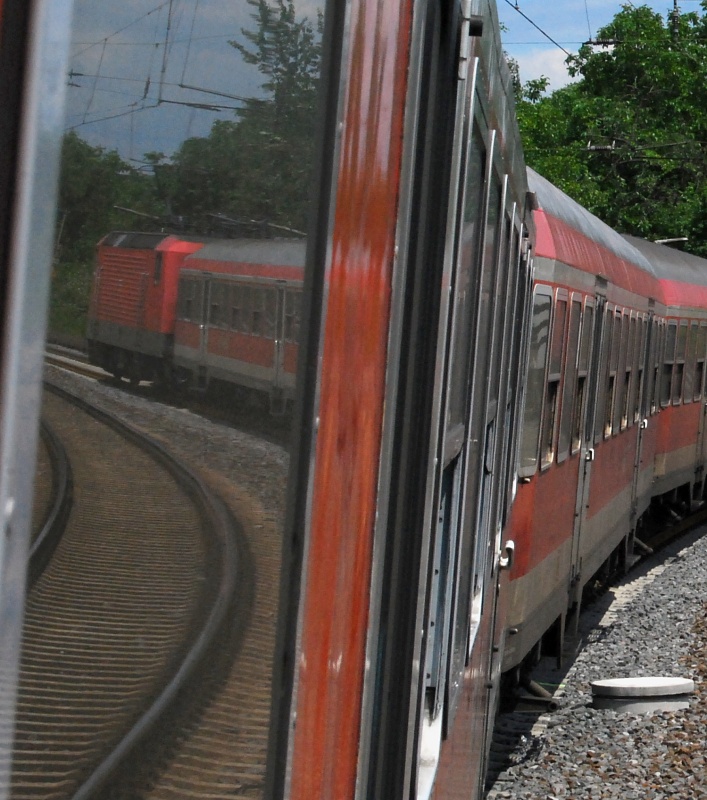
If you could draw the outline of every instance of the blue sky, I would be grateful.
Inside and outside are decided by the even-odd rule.
[[[519,62],[522,82],[544,75],[551,79],[550,88],[555,90],[569,81],[564,62],[567,56],[560,48],[553,44],[515,10],[514,4],[539,27],[567,51],[576,52],[583,42],[596,35],[599,29],[609,23],[625,4],[617,0],[558,0],[552,3],[545,0],[511,0],[511,5],[505,0],[497,0],[500,20],[507,28],[502,37],[506,51]],[[652,0],[642,3],[638,0],[633,0],[633,6],[647,5],[655,11],[664,15],[673,10],[673,0]],[[678,7],[683,12],[700,11],[700,4],[694,0],[679,0]]]

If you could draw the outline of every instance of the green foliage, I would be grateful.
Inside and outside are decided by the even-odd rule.
[[[57,235],[52,281],[52,295],[50,317],[51,330],[61,332],[83,332],[96,243],[112,229],[143,227],[154,227],[153,220],[137,217],[126,218],[126,214],[115,207],[120,206],[153,213],[157,206],[152,188],[152,179],[139,173],[130,167],[114,152],[91,146],[72,131],[64,136],[59,189]]]
[[[610,44],[601,47],[585,45],[567,61],[570,72],[580,80],[547,96],[541,80],[524,84],[518,104],[518,114],[528,163],[616,229],[651,239],[688,235],[690,251],[707,255],[704,214],[707,203],[707,92],[703,73],[707,62],[707,3],[701,13],[682,14],[676,21],[670,14],[663,18],[646,7],[624,6],[608,26],[599,31],[597,38]]]
[[[175,196],[175,212],[181,214],[219,213],[239,219],[264,221],[306,231],[321,48],[322,18],[318,18],[316,27],[306,19],[297,19],[293,3],[278,0],[272,5],[264,0],[249,0],[257,30],[242,30],[248,45],[230,41],[247,63],[257,66],[264,78],[262,85],[265,97],[247,99],[236,120],[215,122],[208,137],[187,139],[174,157],[178,186]]]

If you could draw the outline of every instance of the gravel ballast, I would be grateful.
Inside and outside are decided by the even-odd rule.
[[[707,673],[707,538],[706,525],[636,568],[583,616],[581,624],[584,646],[567,673],[544,671],[542,680],[559,683],[560,709],[540,716],[509,757],[509,766],[501,772],[487,793],[488,800],[505,798],[543,800],[597,798],[624,800],[707,798],[707,697],[704,684]],[[680,710],[633,713],[593,707],[590,683],[596,680],[646,676],[671,676],[693,679],[696,691],[689,698],[689,707]],[[520,723],[518,712],[501,718],[499,728]]]

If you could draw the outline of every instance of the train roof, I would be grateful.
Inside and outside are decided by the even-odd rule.
[[[624,235],[625,240],[639,250],[649,259],[658,278],[662,280],[671,280],[698,285],[707,285],[707,260],[683,251],[661,244],[656,243],[630,235]]]
[[[625,240],[642,253],[651,263],[655,273],[661,283],[666,304],[673,307],[682,307],[703,308],[707,307],[707,260],[689,253],[629,235],[624,235]]]
[[[156,232],[114,231],[105,236],[99,243],[100,246],[115,247],[120,247],[130,249],[155,249],[165,240],[171,237],[173,238],[171,234]]]
[[[623,260],[631,263],[645,270],[653,276],[654,272],[650,261],[624,237],[532,169],[527,167],[529,189],[536,194],[539,209],[570,227],[574,231],[578,232],[591,241]],[[538,255],[546,255],[539,251]]]
[[[186,259],[187,264],[196,261],[231,262],[253,264],[266,264],[304,268],[307,242],[303,239],[233,239],[207,241],[201,249]]]

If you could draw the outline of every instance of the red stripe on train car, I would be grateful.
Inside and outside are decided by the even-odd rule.
[[[666,306],[671,307],[694,308],[703,309],[707,307],[707,286],[703,286],[666,280],[660,280],[661,285],[665,299]]]
[[[321,377],[320,424],[317,437],[312,517],[303,612],[292,764],[291,800],[350,799],[355,793],[373,539],[376,506],[392,274],[393,269],[411,19],[410,2],[382,3],[372,0],[352,0],[350,7],[350,39],[347,87],[336,200]]]
[[[647,273],[640,267],[620,257],[602,245],[597,243],[564,222],[541,210],[533,213],[537,236],[536,240],[535,255],[556,260],[582,271],[601,275],[617,286],[647,297],[662,299],[662,283]]]

